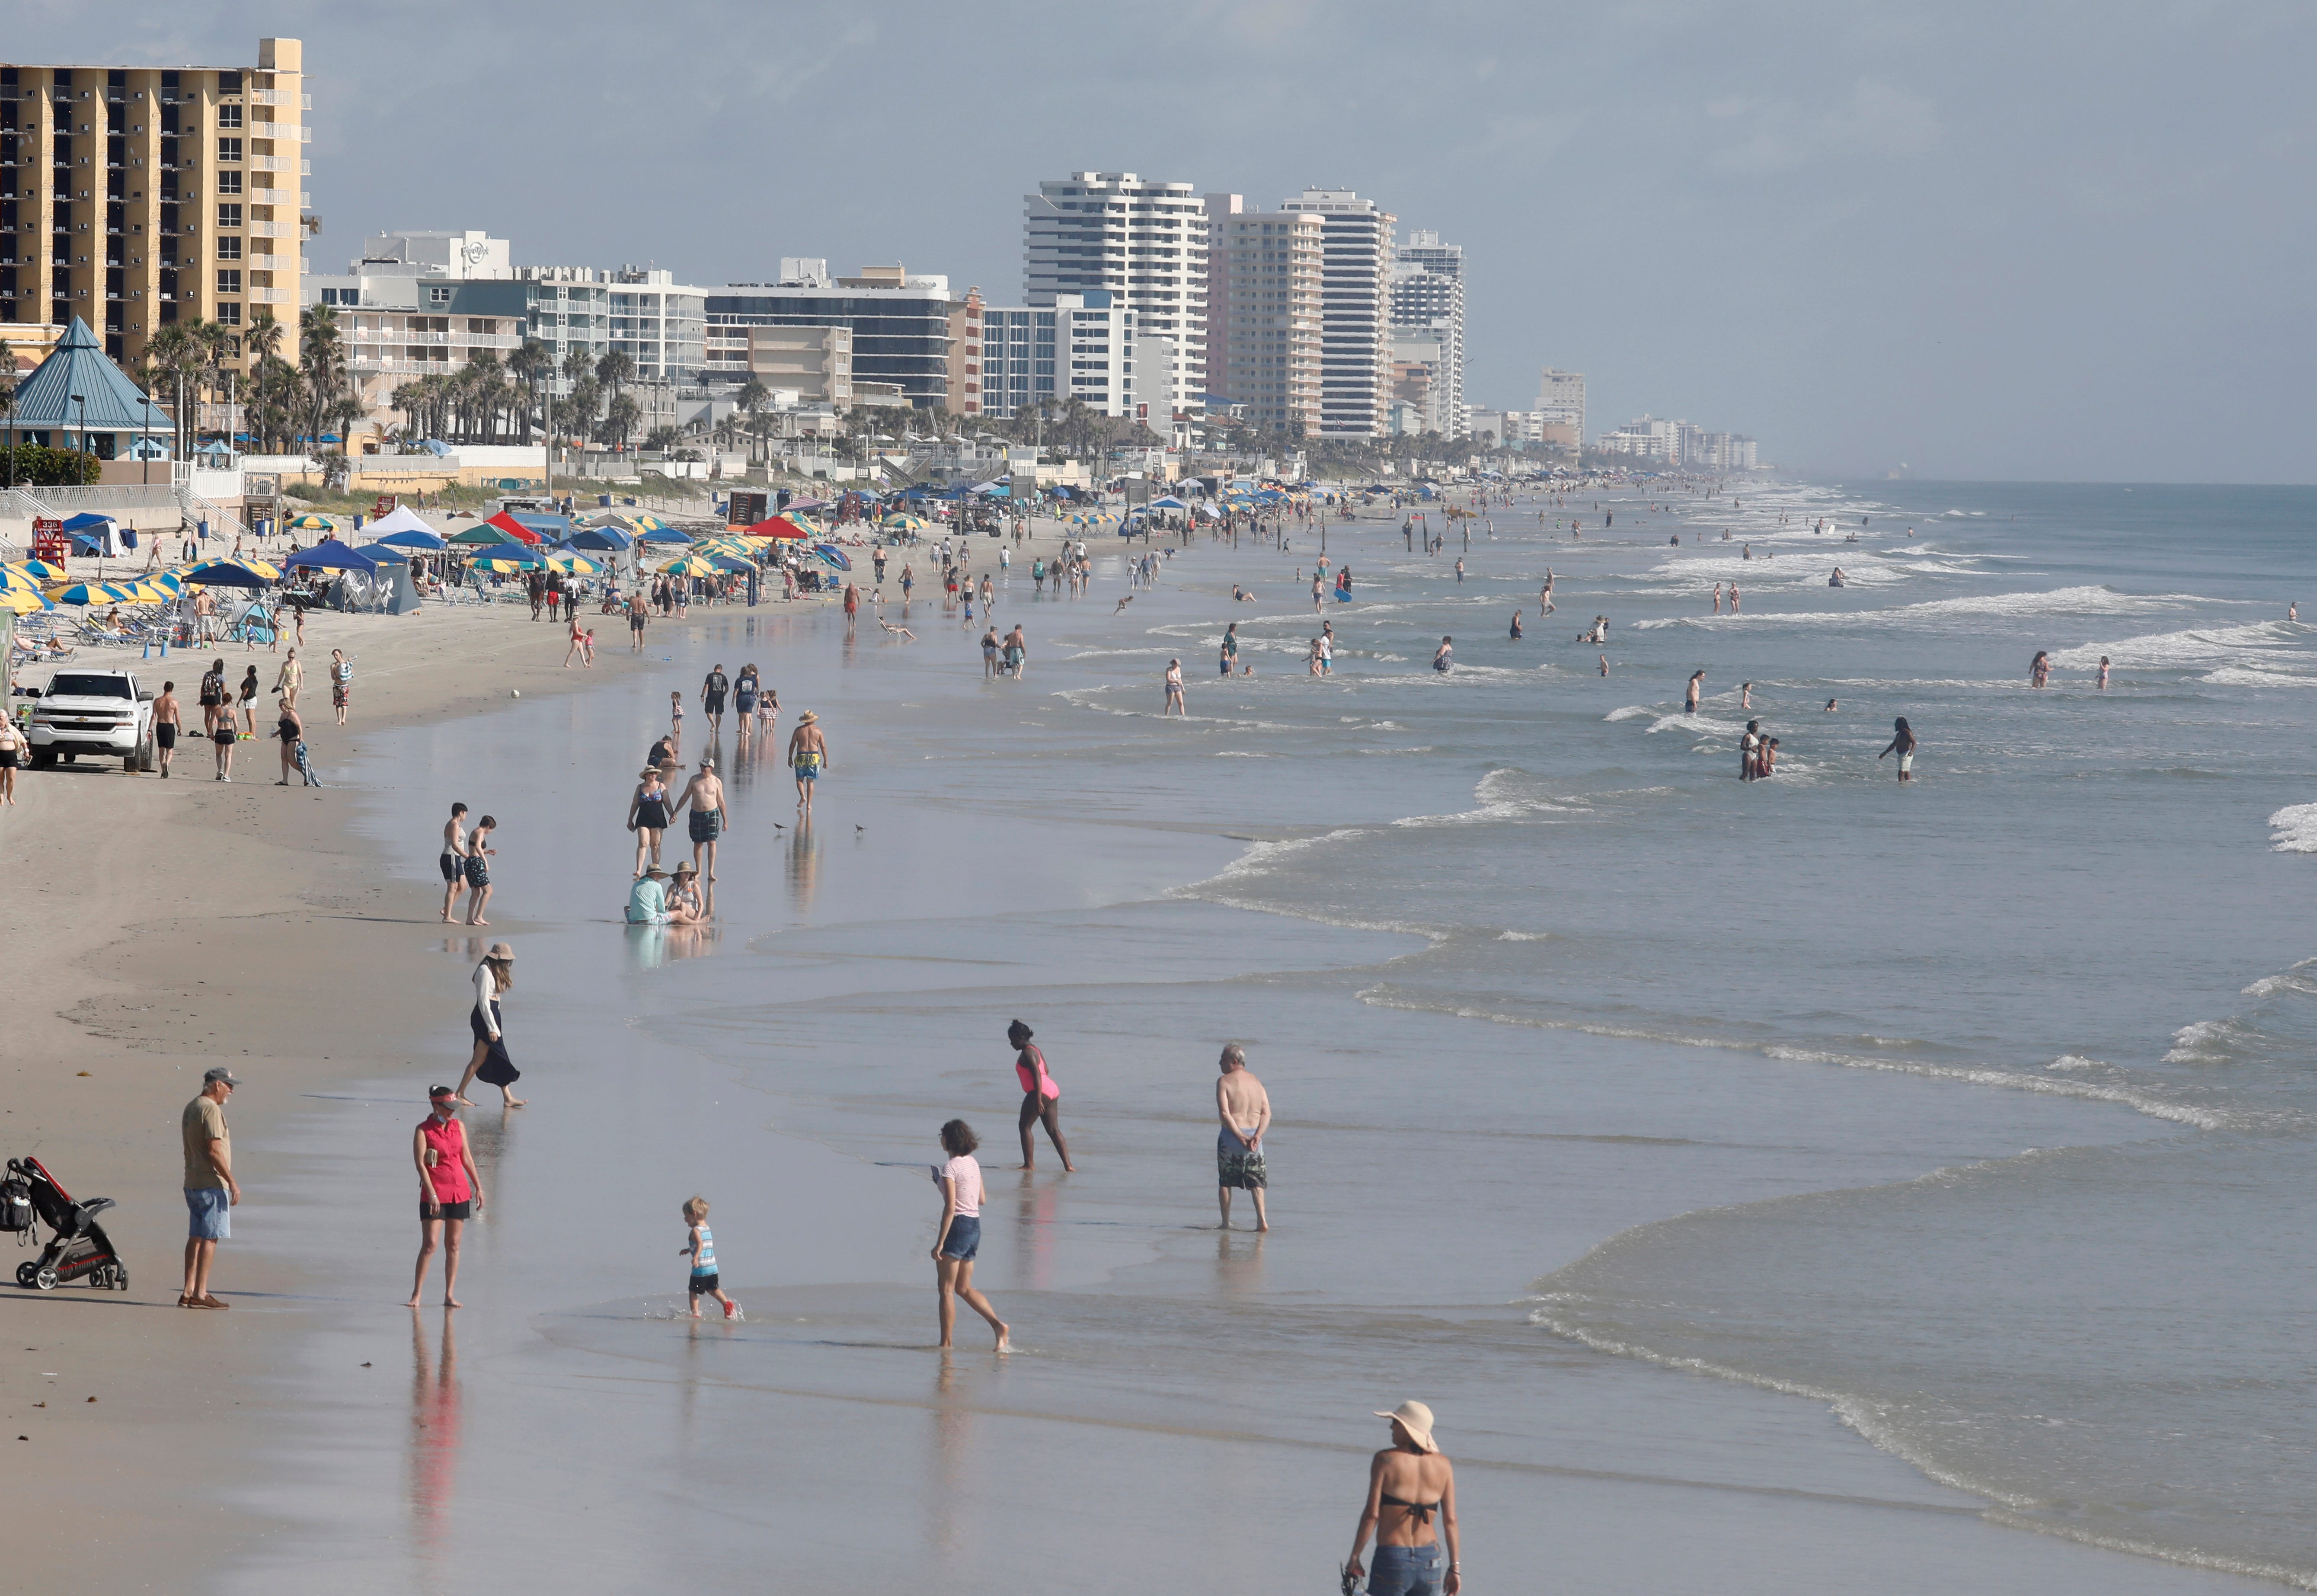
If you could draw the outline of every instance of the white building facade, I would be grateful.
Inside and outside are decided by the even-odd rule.
[[[1146,181],[1132,172],[1078,172],[1062,179],[1040,182],[1038,193],[1024,197],[1024,298],[1031,308],[1052,308],[1062,293],[1107,291],[1133,314],[1138,336],[1166,337],[1176,345],[1175,381],[1164,400],[1171,410],[1194,408],[1205,385],[1207,231],[1203,203],[1190,184]],[[1155,388],[1147,403],[1159,402]]]
[[[1583,374],[1548,367],[1542,370],[1535,410],[1550,421],[1572,427],[1575,438],[1582,439],[1586,435],[1586,381]]]
[[[1321,406],[1314,436],[1350,439],[1375,438],[1388,434],[1392,397],[1390,296],[1395,217],[1351,191],[1311,189],[1282,202],[1282,211],[1319,215],[1323,224]]]
[[[1443,244],[1437,232],[1416,230],[1395,250],[1391,285],[1391,323],[1395,341],[1428,336],[1438,347],[1433,390],[1437,431],[1448,437],[1465,433],[1465,285],[1463,246]],[[1409,359],[1395,349],[1395,362]]]

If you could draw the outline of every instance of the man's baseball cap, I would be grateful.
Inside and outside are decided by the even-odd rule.
[[[230,1087],[238,1087],[242,1080],[227,1067],[221,1065],[211,1068],[205,1072],[203,1079],[205,1084],[221,1081]]]

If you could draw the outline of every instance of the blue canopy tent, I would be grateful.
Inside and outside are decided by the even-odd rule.
[[[1188,507],[1185,502],[1172,496],[1151,500],[1149,507],[1152,509],[1185,509]]]
[[[688,545],[693,541],[690,536],[671,528],[657,528],[642,533],[640,541],[648,543]]]
[[[247,566],[230,560],[215,560],[202,562],[181,573],[182,581],[187,585],[238,587],[258,589],[272,585],[270,580]]]
[[[371,548],[391,547],[410,551],[441,551],[448,546],[446,541],[435,533],[414,528],[390,533],[380,538]]]
[[[601,551],[622,551],[631,547],[634,540],[616,526],[591,526],[579,529],[561,546],[574,550]]]
[[[285,569],[327,569],[353,570],[367,573],[374,571],[380,560],[368,553],[335,540],[326,540],[282,560]]]

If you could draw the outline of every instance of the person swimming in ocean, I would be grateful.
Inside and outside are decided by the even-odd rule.
[[[1521,641],[1524,635],[1522,617],[1523,612],[1516,609],[1510,622],[1509,636],[1511,641]]]
[[[1432,667],[1437,673],[1445,674],[1450,670],[1453,664],[1453,644],[1451,637],[1444,635],[1433,659]]]

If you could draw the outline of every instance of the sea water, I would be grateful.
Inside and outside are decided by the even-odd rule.
[[[1281,548],[1194,541],[1121,614],[1124,561],[1105,548],[1084,598],[1034,598],[1017,562],[997,614],[1032,637],[1024,681],[983,682],[973,631],[918,603],[913,644],[828,616],[702,615],[653,636],[666,677],[404,738],[372,776],[431,815],[444,797],[505,793],[495,918],[532,916],[514,1036],[532,1037],[532,1116],[492,1143],[494,1214],[470,1245],[536,1314],[497,1343],[502,1370],[563,1390],[592,1428],[563,1429],[470,1384],[470,1470],[619,1444],[682,1474],[698,1547],[744,1549],[765,1486],[910,1527],[855,1549],[879,1577],[1008,1589],[1030,1555],[1090,1590],[1174,1588],[1140,1569],[1277,1589],[1341,1556],[1378,1407],[1429,1400],[1463,1472],[1468,1562],[1553,1559],[1570,1588],[2203,1589],[2190,1566],[2317,1583],[2307,1233],[2317,964],[2296,901],[2317,836],[2306,736],[2317,697],[2317,628],[2289,621],[2317,495],[2287,490],[1881,485],[1533,497],[1451,524],[1442,555],[1409,552],[1394,511],[1327,531],[1355,596],[1311,610],[1316,527]],[[733,798],[712,936],[622,930],[625,802],[666,692],[755,651],[794,713],[819,709],[835,754],[810,827],[764,746],[716,745]],[[1016,1358],[925,1374],[934,1127],[955,1114],[978,1125],[991,1190],[980,1280],[1015,1324]],[[705,1367],[625,1254],[666,1239],[596,1197],[605,1165],[673,1202],[712,1183],[728,1278],[752,1317]],[[1275,1095],[1273,1233],[1213,1231],[1213,1057],[1237,1039]],[[783,1415],[700,1452],[586,1403],[649,1370]],[[1080,1174],[1016,1174],[1008,1019],[1038,1028]],[[983,1468],[1040,1492],[1035,1553],[977,1530]],[[773,1435],[802,1403],[857,1438],[801,1475]],[[1782,742],[1775,777],[1740,782],[1737,739],[1749,718]],[[661,1098],[632,1074],[669,1048],[712,1070]],[[526,1545],[498,1514],[472,1528],[473,1567]],[[464,1054],[461,949],[448,949],[445,1047]],[[1910,785],[1879,754],[1904,714],[1920,742]],[[1212,1494],[1259,1480],[1270,1507],[1252,1522]],[[1189,714],[1162,717],[1159,673],[1183,661]],[[1249,677],[1216,672],[1221,630],[1236,619]],[[1337,634],[1331,677],[1303,664],[1323,619]],[[2149,1556],[2070,1562],[2065,1538]],[[927,1466],[892,1426],[924,1409]],[[637,1510],[575,1483],[605,1524]]]

